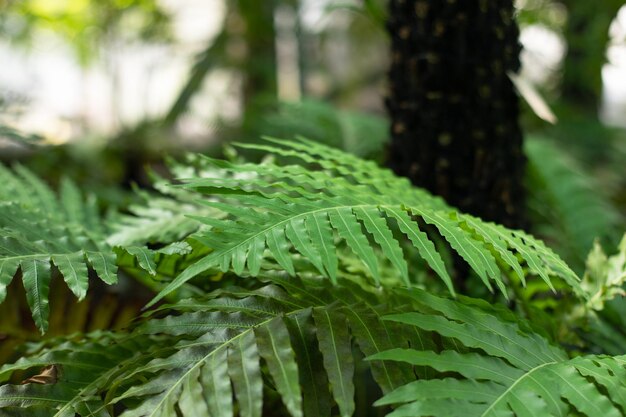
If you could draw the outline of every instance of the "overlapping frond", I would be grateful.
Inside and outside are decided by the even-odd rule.
[[[392,311],[380,303],[391,299],[379,291],[367,291],[354,284],[334,287],[326,281],[306,281],[277,277],[272,278],[274,283],[255,291],[239,289],[222,290],[204,299],[191,299],[159,309],[156,314],[164,317],[150,319],[125,336],[106,333],[93,335],[80,342],[57,343],[52,349],[38,352],[0,369],[0,382],[20,370],[37,369],[52,365],[56,367],[56,379],[48,384],[3,385],[0,389],[0,411],[22,407],[25,414],[46,411],[49,416],[106,415],[113,409],[124,410],[121,416],[232,416],[235,408],[243,416],[260,416],[268,387],[267,380],[281,399],[287,412],[293,416],[330,416],[334,406],[342,416],[351,416],[355,409],[355,355],[373,355],[394,347],[400,348],[418,344],[425,349],[433,347],[432,343],[419,331],[397,331],[403,326],[381,320],[382,314]],[[372,365],[372,376],[385,393],[413,380],[411,366],[380,361]]]
[[[396,268],[407,285],[411,284],[406,261],[399,240],[402,236],[412,243],[426,262],[441,278],[453,293],[452,282],[440,254],[424,230],[424,225],[434,228],[471,267],[490,290],[495,285],[506,295],[502,272],[509,272],[525,282],[525,269],[550,284],[550,276],[559,276],[576,289],[579,279],[560,258],[539,241],[520,231],[513,231],[459,212],[449,207],[440,199],[411,186],[407,179],[397,177],[373,163],[308,140],[290,141],[268,139],[267,144],[241,146],[300,161],[304,165],[248,164],[206,159],[220,173],[213,178],[193,178],[184,180],[184,186],[212,197],[204,203],[228,214],[226,219],[195,217],[212,229],[195,237],[212,250],[210,254],[183,272],[159,294],[157,300],[208,268],[218,267],[223,271],[232,270],[239,274],[245,271],[256,277],[267,251],[290,275],[295,273],[290,253],[297,252],[307,259],[324,275],[335,281],[337,276],[337,248],[342,241],[364,262],[375,281],[379,281],[380,276],[374,252],[379,250]]]
[[[117,377],[147,363],[168,349],[158,345],[159,339],[139,336],[117,335],[111,332],[94,332],[77,341],[50,340],[45,346],[50,346],[33,350],[15,363],[6,365],[0,368],[0,381],[5,382],[17,372],[30,370],[53,369],[48,378],[32,378],[25,380],[20,384],[7,384],[0,387],[0,410],[10,415],[27,416],[35,415],[59,417],[63,416],[72,417],[77,414],[83,416],[108,416],[104,403],[100,395],[104,386],[115,383]]]
[[[454,347],[442,351],[415,349],[395,349],[373,356],[370,360],[393,360],[414,365],[431,367],[441,373],[441,378],[414,381],[384,396],[377,404],[398,406],[389,416],[462,416],[466,417],[479,416],[622,416],[626,410],[626,356],[584,356],[570,359],[562,349],[551,345],[539,335],[530,331],[528,324],[518,323],[511,317],[499,316],[495,309],[485,303],[464,304],[460,302],[443,299],[418,290],[413,290],[408,293],[421,307],[419,312],[396,314],[384,318],[393,322],[414,326],[421,330],[437,333],[442,337],[456,341]]]
[[[281,286],[270,285],[256,292],[240,291],[224,291],[221,296],[206,302],[192,301],[175,306],[182,314],[152,321],[137,330],[144,333],[198,338],[192,341],[182,340],[176,348],[176,353],[166,358],[154,360],[135,371],[131,378],[139,383],[115,398],[112,402],[139,401],[139,405],[125,412],[122,416],[175,415],[175,408],[180,409],[183,416],[193,416],[197,413],[220,416],[232,415],[232,409],[239,408],[241,416],[261,416],[264,399],[264,378],[270,379],[287,412],[293,416],[330,416],[333,402],[342,416],[351,416],[355,408],[355,371],[353,346],[357,346],[364,353],[382,351],[385,346],[408,345],[408,341],[394,335],[391,327],[382,321],[379,309],[367,303],[367,294],[356,287],[341,291],[326,284],[316,288],[298,280],[280,279]],[[411,379],[410,367],[382,363],[373,371],[375,379],[385,393]],[[146,375],[152,375],[146,383]]]
[[[110,232],[106,240],[111,245],[161,244],[180,241],[203,227],[203,225],[188,216],[193,215],[200,216],[220,217],[221,213],[215,209],[198,203],[196,194],[188,190],[172,187],[169,181],[157,175],[152,173],[153,186],[157,192],[151,193],[137,189],[136,193],[140,200],[126,209],[127,213],[113,213],[107,221],[110,228]],[[184,162],[169,161],[168,168],[173,175],[180,176],[198,176],[209,175],[204,170],[204,163],[195,155],[189,155]]]
[[[150,196],[143,204],[136,204],[129,208],[130,214],[117,216],[111,226],[112,232],[107,238],[107,242],[112,245],[120,245],[161,242],[171,242],[183,239],[199,229],[198,222],[191,219],[186,215],[198,212],[197,206],[177,201],[173,199],[154,196]]]
[[[535,138],[525,141],[525,148],[529,158],[528,180],[529,184],[529,205],[538,225],[538,231],[554,242],[560,251],[572,265],[583,266],[586,255],[589,251],[595,238],[618,238],[620,219],[619,213],[589,175],[584,172],[577,162],[554,144],[545,139]]]
[[[54,266],[60,273],[69,287],[79,300],[84,298],[88,288],[88,269],[90,266],[105,283],[112,284],[117,280],[116,256],[112,246],[106,243],[107,229],[99,214],[95,198],[83,196],[73,183],[68,180],[63,181],[58,196],[44,183],[24,167],[17,167],[14,172],[0,165],[0,303],[5,299],[7,287],[19,270],[34,321],[42,333],[46,331],[49,311],[48,300],[49,286]],[[148,265],[146,257],[150,254],[144,247],[125,247],[128,252],[137,254],[141,265]]]

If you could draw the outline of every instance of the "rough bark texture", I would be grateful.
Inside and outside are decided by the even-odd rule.
[[[522,150],[522,136],[518,120],[518,98],[506,72],[518,70],[520,48],[512,0],[390,0],[390,14],[388,28],[392,41],[392,63],[389,75],[389,92],[387,106],[392,122],[392,139],[389,151],[389,165],[396,173],[410,178],[414,184],[427,188],[463,211],[513,227],[523,227],[524,193],[522,182],[525,162]]]

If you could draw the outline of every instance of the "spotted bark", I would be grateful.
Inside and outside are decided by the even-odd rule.
[[[506,71],[518,71],[520,50],[512,0],[391,0],[388,27],[392,42],[392,62],[389,74],[389,93],[386,103],[392,122],[388,164],[395,172],[411,179],[414,184],[427,188],[463,211],[513,227],[523,227],[524,193],[522,182],[525,162],[522,150],[522,135],[518,120],[518,99]]]

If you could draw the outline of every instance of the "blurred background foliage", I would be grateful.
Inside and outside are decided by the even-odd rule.
[[[257,140],[262,134],[289,137],[301,135],[349,150],[361,156],[383,161],[388,128],[384,108],[386,70],[389,62],[384,0],[0,0],[0,159],[9,165],[20,161],[55,186],[64,175],[99,195],[104,209],[129,206],[137,197],[132,191],[133,185],[150,186],[147,168],[163,173],[165,155],[180,157],[188,150],[219,154],[230,140]],[[523,124],[528,140],[530,207],[535,232],[544,238],[573,265],[581,268],[596,236],[608,247],[614,248],[626,214],[626,3],[622,0],[516,0],[523,47],[521,76],[546,99],[558,118],[557,124],[547,124],[524,105]]]

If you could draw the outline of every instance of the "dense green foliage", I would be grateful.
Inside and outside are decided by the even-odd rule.
[[[2,231],[0,253],[0,300],[5,299],[6,289],[19,269],[28,301],[35,323],[43,334],[47,329],[49,312],[48,299],[52,264],[58,270],[71,290],[80,301],[85,297],[89,284],[88,268],[92,268],[104,283],[113,284],[117,281],[117,253],[124,252],[136,257],[138,265],[152,275],[156,273],[153,252],[145,247],[128,245],[123,247],[111,245],[107,240],[111,233],[109,229],[114,223],[105,222],[99,214],[96,200],[92,197],[84,198],[74,184],[68,180],[63,181],[58,198],[45,184],[26,169],[18,166],[14,173],[4,167],[0,168],[2,202],[0,206],[0,226]]]
[[[547,240],[558,242],[558,246],[571,265],[581,267],[595,237],[606,241],[615,242],[619,236],[620,215],[610,202],[594,178],[585,173],[578,163],[560,148],[545,138],[534,138],[525,142],[529,158],[529,166],[527,176],[528,189],[533,190],[529,203],[530,210],[535,224],[539,226],[541,235]]]
[[[156,0],[1,0],[0,33],[8,77],[0,87],[0,189],[0,417],[170,417],[593,416],[626,416],[626,234],[618,244],[626,226],[626,142],[623,131],[599,121],[602,67],[620,55],[604,48],[625,39],[608,40],[609,26],[624,1],[534,0],[514,1],[483,3],[369,0],[360,1],[238,0],[177,2]],[[417,154],[400,145],[398,155],[422,158],[402,173],[410,178],[419,168],[427,181],[448,182],[442,171],[471,192],[496,189],[475,173],[483,167],[500,169],[494,179],[513,185],[475,199],[500,211],[517,213],[525,230],[512,230],[465,213],[462,195],[454,190],[446,202],[378,165],[390,162],[389,134],[431,146]],[[524,70],[516,75],[542,92],[560,122],[550,127],[529,114],[521,120],[525,132],[523,154],[517,123],[517,100],[505,69],[518,68],[517,22],[522,30]],[[539,29],[561,40],[545,49],[568,49],[553,62],[530,41]],[[75,111],[47,108],[58,99],[83,103]],[[174,87],[160,75],[179,72],[187,64],[187,76]],[[381,90],[398,117],[382,118]],[[106,99],[91,102],[92,88],[103,81]],[[56,88],[30,77],[30,72],[51,74]],[[510,152],[520,164],[526,160],[525,191]],[[500,93],[515,111],[504,117]],[[28,78],[13,77],[28,61]],[[306,136],[293,141],[260,136]],[[468,152],[472,140],[478,143],[478,153]],[[193,13],[200,4],[212,13]]]
[[[451,373],[435,379],[419,380],[408,384],[383,397],[377,404],[390,404],[409,403],[396,409],[390,416],[429,416],[433,415],[484,416],[511,415],[528,416],[595,415],[616,416],[623,415],[626,362],[625,356],[585,356],[569,359],[565,351],[549,344],[545,339],[534,333],[527,323],[517,323],[498,315],[487,305],[468,306],[435,297],[426,293],[418,292],[411,294],[421,305],[421,311],[387,316],[386,320],[415,326],[422,330],[435,332],[445,338],[455,338],[462,346],[440,352],[409,349],[387,351],[369,359],[401,361],[420,366],[430,366],[442,373]]]
[[[63,181],[58,195],[24,168],[2,169],[1,256],[3,293],[16,273],[21,276],[33,317],[40,331],[46,331],[50,274],[59,274],[79,299],[85,296],[91,271],[106,283],[114,283],[117,271],[132,271],[132,276],[159,292],[150,309],[122,331],[102,331],[58,337],[24,347],[21,359],[0,369],[0,415],[39,416],[242,416],[285,415],[297,416],[364,415],[373,401],[390,415],[454,416],[459,415],[620,415],[626,410],[623,356],[607,356],[579,338],[575,350],[560,347],[558,337],[523,319],[524,314],[544,307],[531,299],[540,285],[569,298],[556,315],[581,331],[590,323],[613,325],[603,314],[605,303],[614,303],[625,277],[624,243],[618,256],[606,257],[597,246],[589,259],[589,269],[582,280],[551,250],[536,238],[462,213],[373,163],[312,141],[268,139],[263,143],[238,146],[272,155],[259,164],[194,157],[170,167],[178,179],[169,187],[164,179],[155,176],[155,193],[140,192],[138,202],[127,211],[100,216],[94,197],[84,197],[70,181]],[[470,266],[472,288],[499,289],[491,297],[520,304],[520,313],[479,300],[455,295],[450,257],[455,252]],[[456,300],[434,295],[447,290]],[[589,348],[596,349],[596,355],[579,355]],[[363,404],[365,392],[375,395]]]
[[[293,248],[311,262],[320,273],[336,281],[337,264],[334,231],[365,264],[377,284],[381,279],[372,244],[376,242],[383,254],[395,267],[406,285],[410,285],[407,265],[401,248],[390,227],[392,221],[415,247],[426,262],[444,281],[453,293],[451,280],[433,244],[418,226],[418,221],[434,226],[451,247],[467,262],[490,290],[496,285],[504,295],[508,295],[497,262],[512,270],[519,281],[525,279],[520,263],[511,250],[517,251],[532,273],[550,283],[549,275],[553,274],[561,277],[573,287],[577,286],[577,276],[553,253],[536,240],[521,231],[511,231],[458,212],[450,208],[441,200],[420,189],[412,188],[406,179],[396,177],[373,164],[307,140],[292,142],[270,139],[279,145],[241,145],[246,147],[267,151],[280,156],[298,158],[306,163],[317,164],[324,170],[305,169],[294,165],[276,165],[269,163],[259,165],[235,164],[213,160],[206,161],[220,170],[216,177],[186,180],[183,185],[225,200],[204,203],[229,213],[234,219],[217,220],[210,218],[198,218],[214,228],[206,235],[195,236],[214,251],[180,275],[163,291],[162,296],[212,266],[219,266],[223,273],[231,269],[239,274],[246,270],[255,277],[259,272],[264,252],[267,248],[285,271],[296,274],[288,252]]]

